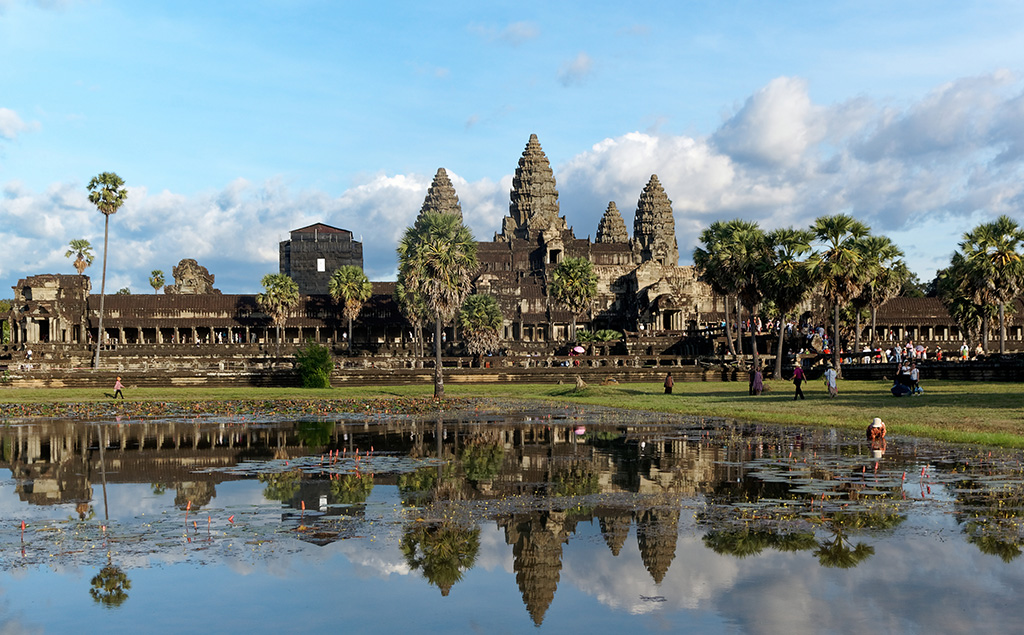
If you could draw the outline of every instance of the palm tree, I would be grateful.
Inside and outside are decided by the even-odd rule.
[[[754,223],[743,221],[733,221],[730,235],[724,246],[730,255],[730,267],[737,282],[738,313],[741,318],[743,306],[747,308],[751,320],[758,311],[766,293],[767,274],[771,267],[771,262],[774,254],[766,234]],[[750,328],[749,333],[753,358],[753,367],[758,368],[760,363],[755,328]]]
[[[407,228],[398,246],[399,276],[404,281],[406,289],[422,298],[427,314],[435,320],[435,350],[434,397],[439,398],[444,396],[443,373],[441,359],[441,335],[442,323],[450,322],[455,316],[470,291],[472,277],[478,266],[476,252],[477,246],[471,232],[456,214],[427,211],[420,214],[413,226]]]
[[[157,269],[152,271],[149,279],[149,283],[153,288],[155,294],[159,292],[159,289],[163,287],[165,282],[164,274],[162,270]]]
[[[109,563],[103,567],[98,574],[91,579],[90,596],[97,602],[107,608],[116,608],[125,602],[128,598],[127,590],[131,590],[131,582],[126,573],[118,566]]]
[[[577,314],[589,307],[592,299],[596,293],[597,277],[594,272],[592,263],[586,258],[569,257],[564,259],[556,265],[553,271],[550,287],[551,295],[571,312],[572,331],[570,337],[575,338]]]
[[[343,316],[348,320],[349,351],[355,338],[352,328],[353,320],[357,317],[363,305],[372,296],[372,285],[361,267],[351,265],[344,265],[333,272],[328,284],[328,290],[334,302],[343,302]]]
[[[104,241],[99,315],[96,348],[93,366],[98,369],[100,360],[100,351],[103,340],[104,332],[103,328],[105,295],[105,282],[109,228],[109,219],[124,203],[127,197],[127,191],[124,187],[124,182],[116,173],[104,172],[91,179],[87,187],[89,194],[89,199],[105,217]]]
[[[937,272],[936,281],[937,294],[951,316],[956,322],[964,336],[965,340],[972,340],[977,339],[978,331],[987,325],[984,307],[973,302],[974,292],[968,288],[970,284],[970,277],[968,273],[968,265],[962,254],[956,252],[952,256],[950,266]]]
[[[262,278],[261,283],[265,291],[257,295],[256,300],[258,305],[272,320],[276,328],[276,356],[280,356],[281,329],[286,322],[288,314],[294,306],[298,305],[299,297],[298,285],[288,275],[277,273],[279,274],[267,274]]]
[[[94,259],[90,242],[84,239],[72,239],[69,244],[69,249],[65,254],[66,258],[76,257],[73,264],[79,275],[84,275],[84,270],[93,263]]]
[[[840,372],[839,312],[841,306],[847,303],[860,292],[863,267],[861,254],[857,248],[858,240],[867,235],[870,230],[866,225],[845,214],[832,215],[817,218],[812,228],[816,238],[822,243],[822,248],[811,255],[810,262],[812,277],[816,282],[824,299],[833,307],[833,366]]]
[[[870,346],[874,350],[876,333],[877,310],[889,300],[897,296],[911,275],[901,258],[905,255],[887,236],[867,236],[858,243],[865,270],[864,283],[859,297],[861,305],[869,308],[871,315],[871,333]],[[860,332],[858,315],[858,325],[854,347],[859,350],[859,340]]]
[[[467,350],[470,354],[478,357],[478,364],[483,355],[497,349],[500,343],[500,336],[499,331],[504,320],[497,301],[493,296],[485,294],[474,294],[467,297],[459,313],[459,323],[466,339]]]
[[[814,235],[808,230],[800,230],[792,228],[782,228],[768,234],[768,241],[773,253],[771,264],[766,276],[766,297],[772,301],[779,312],[780,322],[774,376],[779,379],[782,375],[784,331],[781,321],[801,303],[811,291],[810,273],[806,261],[800,258],[811,249],[810,245]]]
[[[401,312],[411,324],[415,332],[416,351],[417,357],[424,357],[422,327],[424,318],[427,312],[422,296],[408,288],[401,270],[397,279],[394,296]],[[419,360],[416,365],[419,366]]]
[[[964,235],[964,241],[959,244],[967,261],[972,285],[976,291],[975,300],[977,304],[998,306],[1000,333],[1000,354],[1006,354],[1005,306],[1020,294],[1024,283],[1024,257],[1021,253],[1021,248],[1024,243],[1024,231],[1008,216],[1002,215],[993,222],[980,225]]]
[[[716,294],[724,297],[725,328],[729,351],[735,357],[737,353],[732,335],[729,299],[737,294],[739,284],[731,265],[731,253],[725,248],[737,223],[742,221],[735,220],[727,222],[715,221],[701,233],[699,239],[703,247],[694,248],[693,259],[699,280],[709,285]]]

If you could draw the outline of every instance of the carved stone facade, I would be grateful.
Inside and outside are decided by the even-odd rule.
[[[168,295],[191,295],[217,294],[221,292],[213,287],[215,275],[209,273],[208,269],[200,265],[193,259],[183,259],[173,268],[172,273],[176,284],[164,286],[164,293]]]
[[[472,280],[474,292],[495,295],[504,316],[502,339],[509,350],[549,351],[565,342],[573,317],[581,328],[632,331],[631,341],[640,341],[665,331],[674,331],[677,341],[684,331],[718,324],[724,316],[724,301],[698,280],[693,266],[679,266],[672,204],[655,174],[639,194],[631,238],[615,202],[610,202],[597,228],[596,240],[577,238],[560,213],[554,174],[535,134],[531,135],[515,172],[508,213],[493,241],[478,243],[479,268]],[[106,296],[105,339],[121,344],[242,343],[257,344],[268,341],[273,329],[268,317],[259,312],[253,295],[222,296],[213,286],[215,276],[189,258],[173,269],[175,284],[165,287],[165,295]],[[326,295],[330,273],[344,264],[362,265],[362,246],[349,231],[318,223],[291,232],[291,240],[281,242],[281,272],[294,277],[304,297],[289,318],[284,337],[291,342],[337,340],[344,327],[338,306]],[[98,296],[89,296],[89,277],[51,274],[23,278],[15,289],[14,308],[8,317],[15,343],[50,342],[85,343],[96,334]],[[878,315],[878,328],[898,340],[908,336],[916,341],[959,342],[962,334],[937,300],[900,298],[883,306]],[[371,352],[407,345],[410,329],[393,298],[394,282],[375,282],[373,296],[361,312],[351,336]],[[590,309],[574,317],[549,295],[549,285],[554,268],[566,257],[586,258],[592,263],[598,279],[596,293]],[[445,169],[438,169],[420,210],[463,214],[458,197]],[[1012,318],[1007,331],[1015,349],[1024,339],[1024,330],[1018,318]],[[455,342],[455,331],[448,330],[449,342]]]
[[[678,250],[674,219],[671,204],[656,175],[652,175],[640,196],[634,221],[634,250],[637,254],[637,263],[652,261],[662,265],[674,266],[678,264]]]
[[[462,210],[458,197],[445,169],[439,168],[434,178],[420,211],[421,216],[427,212],[454,214],[462,219]]]
[[[599,223],[596,236],[596,243],[607,243],[628,244],[629,238],[625,223],[614,201],[608,203],[608,206]]]
[[[348,265],[363,268],[362,242],[353,240],[353,232],[321,223],[290,231],[290,239],[279,243],[279,271],[293,279],[298,286],[301,294],[312,295],[328,295],[328,283],[333,272],[340,267]]]

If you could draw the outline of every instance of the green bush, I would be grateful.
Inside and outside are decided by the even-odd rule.
[[[311,341],[307,341],[306,345],[296,353],[297,366],[302,385],[306,388],[331,388],[330,377],[334,364],[330,351],[326,347]]]

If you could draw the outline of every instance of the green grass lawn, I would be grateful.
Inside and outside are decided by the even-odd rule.
[[[769,392],[759,397],[748,396],[746,382],[676,382],[673,395],[664,395],[661,383],[637,383],[589,387],[577,392],[573,385],[541,384],[478,384],[446,383],[446,394],[453,397],[477,397],[546,400],[786,424],[864,429],[874,416],[883,418],[891,434],[921,436],[956,442],[1024,447],[1024,397],[1021,384],[943,381],[924,382],[925,395],[914,397],[892,398],[888,382],[840,381],[840,396],[831,400],[820,382],[805,384],[806,401],[793,401],[792,383],[768,381]],[[179,401],[430,397],[433,385],[412,386],[344,387],[326,390],[291,388],[130,388],[125,391],[129,401]],[[26,389],[0,388],[0,402],[33,404],[109,401],[112,389]]]

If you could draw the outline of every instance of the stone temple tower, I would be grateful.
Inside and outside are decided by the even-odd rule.
[[[614,201],[608,203],[608,206],[599,223],[595,242],[600,243],[620,243],[625,244],[629,242],[627,230],[623,219]]]
[[[453,214],[462,219],[462,211],[458,197],[445,169],[439,168],[427,193],[419,214],[421,217],[428,211]]]
[[[635,261],[639,263],[651,261],[664,265],[678,266],[678,246],[675,231],[674,218],[670,202],[656,175],[652,175],[648,183],[643,190],[639,199],[634,220],[633,239],[632,243]]]
[[[501,233],[494,240],[507,242],[514,238],[535,241],[542,236],[552,237],[561,235],[568,228],[565,219],[559,216],[558,194],[552,169],[536,135],[532,133],[514,175],[510,199],[509,215],[505,217]]]

